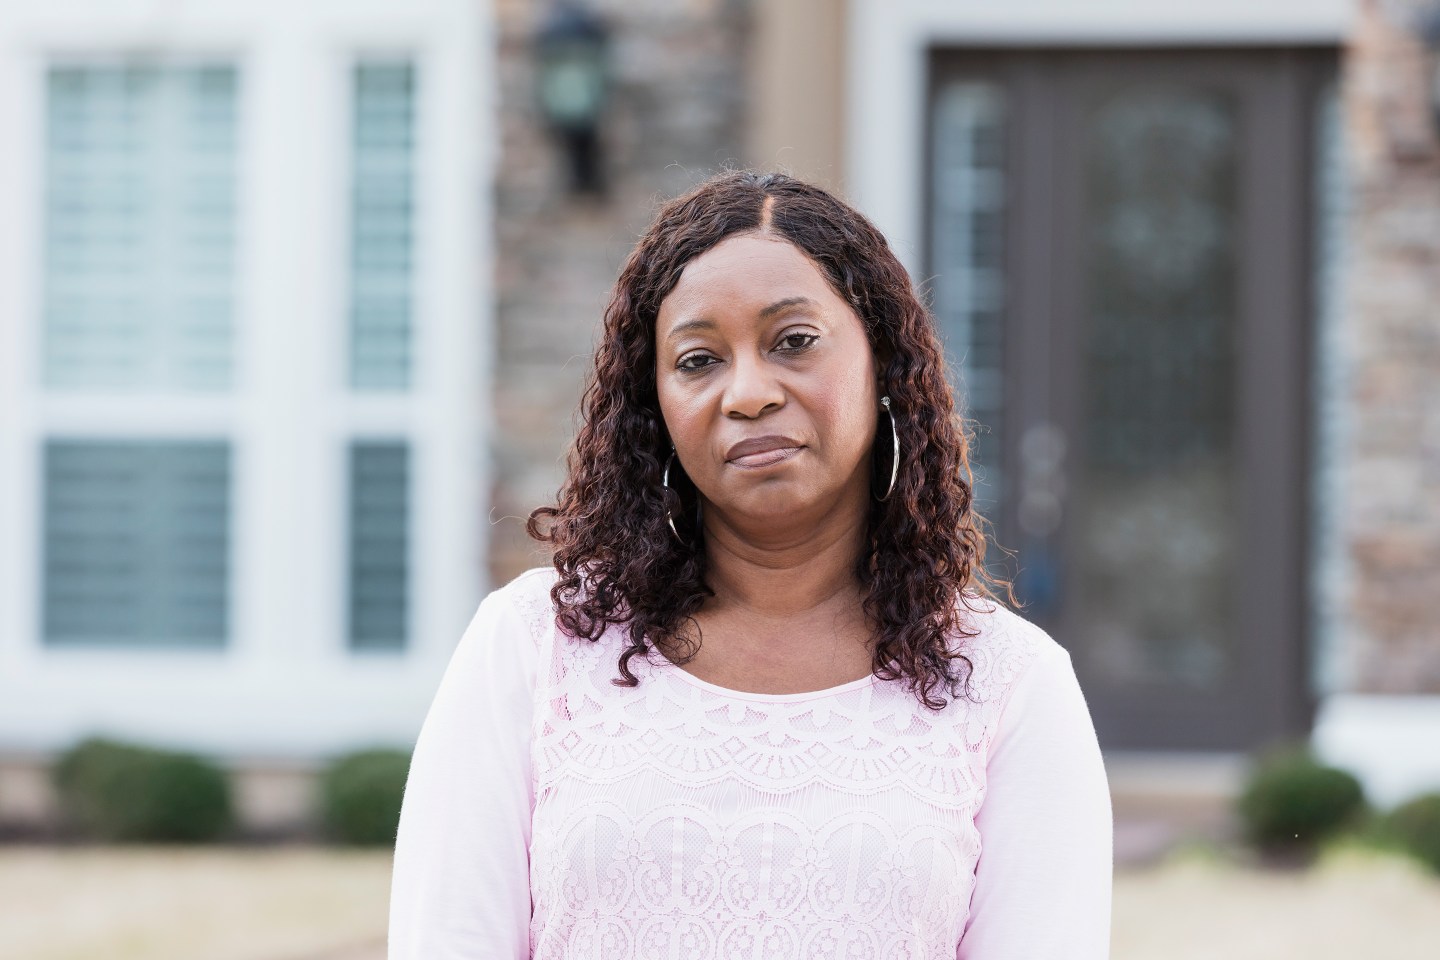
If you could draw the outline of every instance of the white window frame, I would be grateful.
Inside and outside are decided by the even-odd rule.
[[[491,101],[493,15],[484,0],[314,0],[214,0],[179,17],[159,0],[119,6],[107,0],[71,0],[65,4],[9,4],[0,9],[0,141],[21,147],[0,151],[0,528],[0,752],[50,752],[96,731],[236,757],[314,759],[358,745],[412,742],[448,658],[486,589],[492,336],[491,239],[490,185],[498,130]],[[238,80],[234,390],[226,395],[108,397],[45,393],[38,362],[43,289],[45,76],[51,62],[116,60],[160,50],[166,60],[221,59],[235,64]],[[46,648],[41,633],[41,460],[44,438],[57,435],[228,438],[232,449],[231,630],[224,650]],[[412,388],[402,395],[356,395],[348,383],[349,176],[352,69],[358,57],[391,53],[412,55],[420,82],[417,107],[415,320]],[[348,443],[365,437],[405,437],[411,446],[410,631],[404,651],[351,651],[346,634]]]

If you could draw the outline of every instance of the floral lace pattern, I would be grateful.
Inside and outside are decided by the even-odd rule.
[[[732,692],[699,680],[657,654],[632,660],[638,687],[612,685],[624,639],[614,629],[592,644],[556,630],[549,594],[555,572],[537,569],[505,588],[532,632],[540,659],[532,734],[534,793],[531,848],[531,946],[534,959],[584,958],[953,958],[966,922],[980,842],[973,819],[984,797],[987,752],[1008,692],[1039,649],[1034,628],[998,604],[976,603],[969,622],[981,631],[962,648],[973,664],[970,693],[937,712],[924,707],[903,682],[874,679],[791,697]]]

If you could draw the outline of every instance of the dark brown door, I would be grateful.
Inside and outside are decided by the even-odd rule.
[[[1311,713],[1303,654],[1308,343],[1313,116],[1334,55],[1309,50],[944,53],[934,57],[930,134],[930,264],[934,304],[977,435],[977,499],[1013,558],[997,557],[996,571],[1015,579],[1025,613],[1070,650],[1105,748],[1236,750],[1308,731]]]

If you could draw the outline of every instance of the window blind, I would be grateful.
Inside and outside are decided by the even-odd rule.
[[[46,644],[213,648],[224,646],[228,634],[231,477],[229,444],[223,441],[50,439],[44,446],[43,571],[43,631]]]
[[[415,103],[414,67],[409,62],[362,62],[354,68],[354,89],[351,284],[350,311],[352,388],[363,390],[405,390],[410,386],[411,368],[414,191],[413,182]]]
[[[349,639],[353,650],[398,650],[406,646],[409,605],[409,447],[404,441],[366,441],[354,441],[350,447],[349,466],[350,503]]]
[[[47,73],[47,95],[43,368],[45,386],[55,390],[227,390],[231,383],[235,224],[236,72],[227,65],[169,66],[133,65],[53,65]]]

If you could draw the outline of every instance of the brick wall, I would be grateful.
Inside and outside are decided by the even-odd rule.
[[[535,111],[533,33],[548,5],[530,0],[497,0],[499,105],[502,141],[496,188],[496,360],[490,572],[497,586],[525,568],[547,562],[543,548],[524,535],[523,520],[535,506],[552,501],[563,476],[563,456],[574,431],[576,410],[606,300],[621,263],[661,202],[725,165],[743,164],[747,35],[750,28],[746,4],[735,0],[605,0],[591,6],[612,28],[613,88],[602,129],[608,191],[600,200],[569,195],[564,153],[549,137]]]
[[[1422,13],[1437,6],[1433,0],[1364,0],[1346,64],[1346,119],[1352,164],[1349,278],[1345,331],[1350,382],[1345,514],[1341,517],[1353,575],[1348,598],[1352,636],[1345,638],[1347,685],[1356,693],[1440,693],[1440,145],[1429,105],[1430,57],[1413,26]]]

